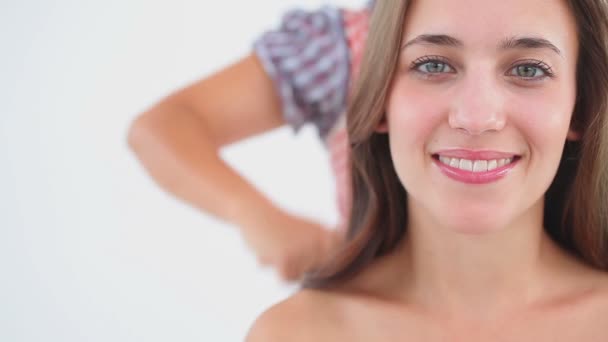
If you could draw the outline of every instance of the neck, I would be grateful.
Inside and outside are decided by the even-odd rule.
[[[475,234],[459,232],[434,225],[415,213],[420,213],[419,208],[411,208],[407,235],[401,253],[405,259],[407,279],[406,287],[409,297],[423,307],[431,310],[449,314],[457,312],[459,316],[468,315],[479,317],[486,317],[527,305],[547,294],[545,285],[550,277],[551,265],[555,263],[563,253],[551,240],[543,230],[543,204],[541,200],[524,215],[505,227],[484,231],[480,228]]]

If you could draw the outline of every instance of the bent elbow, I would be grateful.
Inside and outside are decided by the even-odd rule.
[[[130,150],[136,153],[143,143],[145,136],[149,134],[150,129],[146,112],[136,117],[130,124],[128,129],[127,138],[127,144]]]
[[[154,108],[137,116],[131,123],[128,129],[127,136],[127,144],[130,150],[139,155],[151,142],[158,142],[158,139],[162,134],[161,130],[163,126],[163,117],[167,114]]]

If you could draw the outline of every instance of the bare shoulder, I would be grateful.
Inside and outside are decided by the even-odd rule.
[[[357,276],[329,289],[303,289],[279,303],[271,307],[258,317],[249,332],[246,342],[303,341],[307,342],[336,341],[358,341],[363,334],[369,333],[371,326],[368,321],[378,321],[379,317],[384,317],[387,309],[379,295],[387,292],[386,283],[387,276],[381,272],[387,267],[380,267],[375,263]]]
[[[328,319],[330,314],[327,310],[327,305],[331,300],[331,296],[323,291],[317,290],[305,289],[299,291],[288,298],[272,306],[259,316],[254,323],[249,331],[246,341],[251,342],[296,341],[319,341],[321,336],[328,337]]]

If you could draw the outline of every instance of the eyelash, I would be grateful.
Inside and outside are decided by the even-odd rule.
[[[553,79],[554,73],[550,66],[541,60],[537,60],[529,59],[530,60],[519,61],[519,63],[512,65],[509,70],[513,70],[519,67],[531,67],[536,68],[542,71],[543,75],[536,77],[518,77],[524,80],[530,82],[543,80],[548,77]],[[447,59],[441,56],[424,56],[413,61],[410,68],[414,71],[428,78],[441,74],[451,72],[438,72],[436,73],[420,71],[418,68],[428,63],[434,63],[448,66],[451,69],[455,69],[448,63]],[[516,75],[510,75],[517,77]]]

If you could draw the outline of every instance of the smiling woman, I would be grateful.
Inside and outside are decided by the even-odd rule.
[[[250,330],[249,341],[356,341],[385,340],[444,341],[448,340],[487,341],[499,334],[504,341],[608,341],[604,327],[608,306],[608,36],[608,3],[596,0],[462,0],[389,0],[376,3],[360,75],[348,113],[347,126],[351,152],[353,197],[347,241],[328,264],[309,275],[302,290],[265,312]]]

